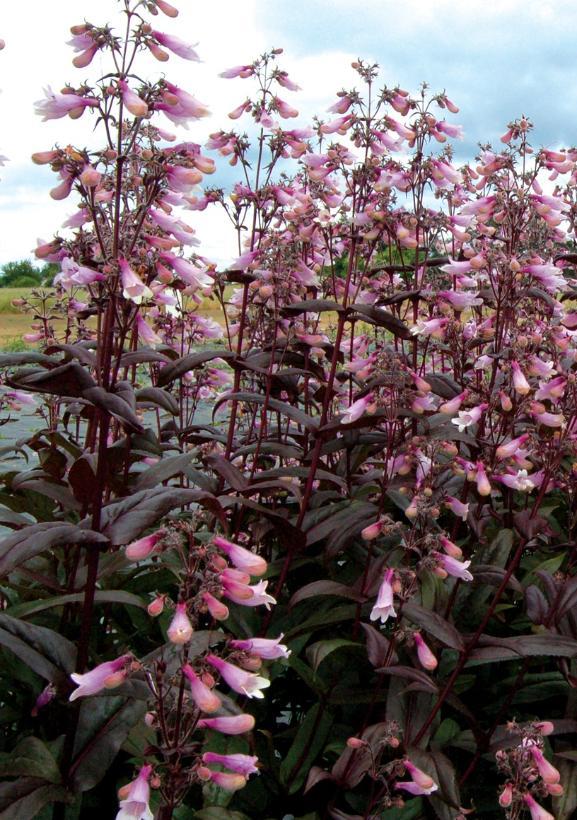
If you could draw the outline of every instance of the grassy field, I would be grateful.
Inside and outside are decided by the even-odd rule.
[[[23,350],[34,345],[28,345],[22,341],[22,336],[30,331],[30,325],[34,320],[31,313],[25,314],[19,311],[12,303],[14,299],[30,297],[32,288],[0,288],[0,349],[7,351]],[[216,300],[207,299],[199,309],[199,313],[218,321],[222,311]],[[54,323],[58,326],[58,320]]]

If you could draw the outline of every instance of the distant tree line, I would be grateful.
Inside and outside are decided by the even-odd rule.
[[[0,267],[0,288],[17,287],[35,287],[43,285],[48,286],[52,284],[54,276],[60,269],[58,264],[54,263],[46,263],[40,267],[35,265],[29,260],[22,260],[6,263]]]

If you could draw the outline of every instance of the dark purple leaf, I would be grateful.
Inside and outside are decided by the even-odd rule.
[[[458,630],[449,622],[437,613],[423,607],[411,601],[407,601],[403,608],[403,615],[406,616],[440,641],[446,645],[460,652],[464,651],[465,645],[462,637]]]
[[[289,609],[304,600],[319,596],[332,595],[351,599],[362,603],[366,601],[367,597],[361,594],[353,588],[337,582],[328,580],[319,580],[306,585],[300,588],[292,597],[289,602]]]
[[[0,543],[0,577],[4,576],[29,559],[53,547],[69,544],[108,544],[108,539],[105,535],[71,524],[65,524],[57,522],[49,522],[31,525],[3,539]]]

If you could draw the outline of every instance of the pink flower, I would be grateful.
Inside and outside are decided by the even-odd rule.
[[[202,592],[202,598],[211,616],[216,620],[226,620],[229,616],[229,612],[228,607],[210,593],[208,592]]]
[[[265,698],[261,690],[270,686],[269,680],[254,673],[246,671],[235,666],[214,655],[210,654],[206,656],[206,661],[216,668],[225,681],[233,690],[250,698]]]
[[[253,576],[262,576],[266,571],[268,566],[265,559],[248,550],[225,539],[217,535],[214,539],[214,544],[225,553],[237,568]]]
[[[275,108],[278,112],[282,118],[292,118],[297,117],[299,112],[293,107],[278,97],[274,97],[273,101]]]
[[[290,79],[286,71],[278,71],[275,75],[275,79],[280,85],[288,90],[292,91],[296,91],[300,90],[300,86],[299,86]]]
[[[467,398],[469,391],[465,390],[453,398],[441,404],[438,409],[440,413],[448,415],[453,415],[458,412],[462,402]]]
[[[282,634],[276,639],[255,638],[240,640],[231,640],[229,643],[233,648],[248,652],[262,659],[274,660],[280,658],[288,658],[291,653],[287,646],[280,643],[284,635]]]
[[[341,419],[341,423],[346,424],[352,423],[361,417],[369,407],[373,400],[372,394],[368,394],[368,395],[353,402],[343,413]]]
[[[167,16],[175,19],[178,15],[179,11],[165,0],[154,0],[157,7]]]
[[[482,496],[489,496],[491,493],[491,485],[487,476],[484,466],[481,462],[477,462],[476,467],[476,479],[477,489],[478,493]]]
[[[477,423],[486,409],[488,408],[488,404],[484,403],[465,411],[460,411],[457,418],[451,419],[451,423],[455,424],[458,428],[459,432],[464,432],[465,429],[470,426]]]
[[[438,789],[437,785],[431,777],[416,766],[409,760],[404,760],[404,764],[407,771],[412,777],[412,781],[396,782],[396,787],[415,795],[423,795],[430,794]]]
[[[170,82],[166,82],[166,91],[163,96],[163,102],[155,104],[155,109],[160,110],[172,121],[176,124],[186,124],[188,120],[197,120],[209,114],[208,108],[185,91]]]
[[[126,546],[125,551],[125,555],[128,560],[133,561],[143,560],[153,554],[159,541],[161,541],[165,534],[165,530],[161,529],[156,532],[135,541]]]
[[[554,816],[552,815],[536,802],[530,793],[523,794],[523,800],[529,809],[532,820],[555,820]]]
[[[167,635],[172,644],[181,645],[187,643],[191,638],[194,630],[187,613],[186,603],[177,603],[175,613],[167,631]]]
[[[439,535],[439,541],[442,547],[447,554],[452,557],[456,559],[461,558],[463,554],[461,548],[459,547],[443,535]]]
[[[114,688],[120,685],[124,680],[128,672],[129,666],[132,660],[132,654],[125,654],[114,660],[100,664],[90,671],[82,674],[74,673],[70,676],[73,681],[79,687],[73,691],[69,698],[70,701],[95,694],[106,688]]]
[[[235,791],[243,788],[246,784],[246,779],[243,775],[236,773],[231,773],[219,771],[213,771],[205,767],[200,767],[197,772],[202,779],[210,780],[215,783],[218,787],[226,791]]]
[[[99,101],[93,97],[84,97],[74,93],[56,94],[48,87],[43,90],[47,98],[35,103],[35,113],[42,116],[43,121],[60,118],[68,115],[73,119],[80,117],[86,107],[98,107]]]
[[[136,93],[132,91],[124,80],[118,80],[118,86],[121,93],[121,97],[124,105],[131,114],[136,117],[145,117],[148,113],[148,106],[146,102],[139,97]]]
[[[136,318],[136,323],[138,338],[145,344],[154,347],[157,345],[162,344],[162,339],[150,326],[142,316],[139,313]]]
[[[513,795],[513,787],[512,783],[507,783],[504,788],[499,797],[499,805],[502,807],[507,808],[512,805]]]
[[[149,763],[141,768],[137,777],[133,782],[129,784],[126,797],[120,801],[119,806],[120,810],[116,816],[116,820],[153,820],[153,815],[150,809],[149,804],[150,790],[148,781],[152,772],[152,767]]]
[[[384,577],[380,586],[376,602],[372,609],[370,616],[370,621],[380,620],[381,623],[385,623],[389,617],[396,617],[396,613],[394,607],[394,595],[392,586],[392,582],[394,577],[394,569],[389,568],[385,572]]]
[[[415,632],[413,636],[417,649],[417,653],[419,661],[423,668],[429,671],[433,671],[438,665],[438,660],[425,642],[420,632]]]
[[[152,34],[158,43],[182,58],[187,60],[200,61],[200,59],[194,48],[177,37],[154,30],[153,29]]]
[[[56,690],[53,684],[49,683],[42,691],[37,698],[33,707],[30,713],[32,717],[36,717],[40,709],[47,705],[56,695]]]
[[[239,753],[231,754],[220,754],[213,752],[205,752],[202,756],[203,763],[214,763],[225,767],[237,773],[247,777],[251,774],[259,774],[259,771],[255,764],[258,762],[258,757]]]
[[[200,719],[198,722],[198,728],[208,728],[229,735],[235,735],[250,731],[254,728],[255,720],[253,716],[248,714],[239,714],[239,715]]]
[[[495,454],[496,458],[500,460],[514,456],[517,451],[522,447],[529,438],[529,434],[524,434],[516,438],[512,439],[508,442],[497,447]]]
[[[512,361],[511,363],[513,387],[519,395],[526,395],[530,392],[531,388],[522,371],[517,361]]]
[[[468,515],[469,509],[469,505],[465,504],[454,497],[448,495],[445,499],[445,504],[453,513],[459,517],[464,521],[466,521]]]
[[[529,749],[533,757],[536,766],[543,781],[547,784],[557,784],[560,780],[560,773],[544,756],[542,751],[537,745],[531,745]]]
[[[221,72],[218,76],[222,78],[233,78],[237,77],[246,78],[254,74],[254,68],[250,65],[239,65],[241,66],[236,66]]]
[[[185,664],[181,670],[190,683],[191,695],[197,707],[203,712],[210,713],[217,711],[222,705],[221,699],[216,693],[203,683],[203,682],[196,674],[190,664]]]
[[[448,554],[444,555],[438,552],[432,552],[431,554],[438,562],[441,567],[451,576],[459,578],[464,581],[469,581],[473,580],[473,575],[466,569],[470,566],[471,561],[460,562],[455,558]]]
[[[326,110],[330,113],[345,114],[350,107],[353,101],[351,97],[345,94],[343,94],[334,104]]]
[[[121,258],[119,264],[124,298],[131,300],[136,304],[140,304],[143,299],[150,299],[152,296],[152,291],[132,269],[126,260]]]

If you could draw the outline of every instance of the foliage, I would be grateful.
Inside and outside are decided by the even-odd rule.
[[[215,130],[206,145],[241,172],[232,192],[197,187],[216,165],[192,142],[179,143],[156,122],[159,114],[177,124],[206,115],[206,107],[165,79],[145,83],[136,75],[138,53],[146,48],[163,63],[171,51],[194,61],[193,48],[152,28],[144,12],[177,14],[165,0],[126,1],[127,39],[88,23],[73,28],[76,67],[85,68],[97,52],[110,55],[112,71],[92,85],[70,86],[37,104],[45,119],[96,114],[106,143],[101,149],[58,147],[33,156],[60,176],[52,198],[80,197],[72,238],[56,236],[35,253],[61,266],[53,290],[38,288],[25,303],[39,351],[4,354],[2,401],[11,413],[33,404],[39,429],[16,445],[1,474],[0,521],[13,532],[0,543],[3,766],[6,781],[0,801],[5,816],[37,816],[53,802],[55,819],[115,805],[114,788],[139,764],[138,777],[120,789],[120,815],[147,817],[149,797],[157,818],[206,817],[398,818],[531,817],[570,819],[575,811],[577,607],[577,428],[574,225],[577,151],[532,151],[526,118],[510,124],[499,149],[483,146],[475,163],[456,168],[448,141],[461,129],[441,117],[459,110],[447,96],[377,87],[377,66],[354,62],[362,90],[340,91],[330,121],[290,130],[278,124],[298,114],[278,93],[298,88],[278,64],[279,48],[222,75],[253,82],[256,91],[229,116],[251,118],[251,134]],[[198,243],[182,211],[221,207],[238,236],[239,257],[225,271],[189,249]],[[220,308],[220,322],[202,315],[197,307],[209,298]]]
[[[1,268],[0,281],[0,288],[22,288],[33,287],[44,284],[51,285],[54,277],[59,270],[59,265],[55,263],[46,263],[40,268],[32,263],[28,260],[19,260],[21,261],[5,263]]]

